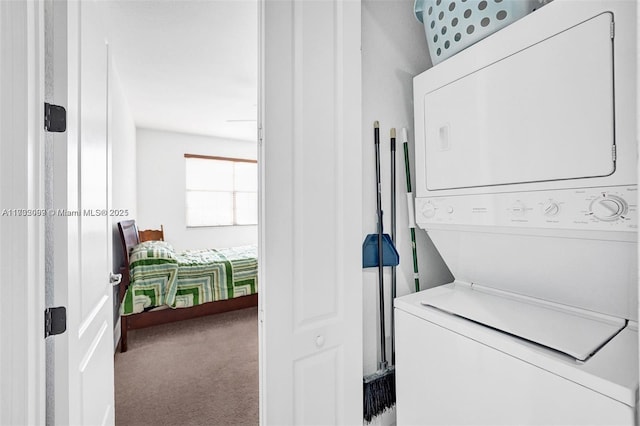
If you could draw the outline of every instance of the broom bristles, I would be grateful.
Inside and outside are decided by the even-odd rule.
[[[377,372],[372,375],[365,377],[363,381],[364,414],[364,418],[368,423],[376,416],[382,413],[395,405],[396,400],[395,395],[395,370],[392,368],[381,372]]]

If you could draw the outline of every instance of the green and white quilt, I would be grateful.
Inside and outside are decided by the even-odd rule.
[[[130,255],[130,283],[121,306],[121,314],[126,315],[138,313],[157,307],[166,305],[172,308],[181,308],[253,294],[258,292],[257,275],[257,249],[256,245],[218,249],[192,250],[178,253],[165,241],[146,241],[135,246]]]

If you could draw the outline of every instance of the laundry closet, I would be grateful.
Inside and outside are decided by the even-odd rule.
[[[364,183],[368,183],[371,160],[366,142],[372,119],[392,127],[409,127],[414,182],[421,292],[414,293],[409,234],[401,224],[397,244],[401,259],[395,313],[396,408],[397,424],[636,424],[638,407],[637,153],[637,45],[636,2],[626,1],[589,1],[555,0],[455,54],[431,66],[423,30],[420,41],[399,40],[413,30],[414,21],[388,24],[377,2],[363,2],[363,89]],[[364,271],[364,368],[375,369],[375,320],[369,306],[375,303],[374,274]],[[367,216],[374,192],[364,197],[364,230],[375,227],[375,217]],[[437,2],[430,11],[420,11],[426,26],[430,25],[429,15],[438,16]],[[414,72],[410,94],[404,84],[408,74],[426,63],[426,68]],[[404,224],[407,207],[398,202],[399,223]],[[393,410],[377,419],[382,425],[392,421]],[[375,39],[382,52],[366,49]],[[394,62],[396,66],[385,65],[384,54]],[[479,2],[455,2],[458,7]],[[442,12],[452,2],[442,2]],[[405,189],[401,178],[396,189]]]

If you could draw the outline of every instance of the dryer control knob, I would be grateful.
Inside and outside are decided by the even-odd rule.
[[[606,221],[614,221],[618,219],[627,212],[628,206],[625,200],[618,196],[612,195],[604,195],[591,202],[589,210],[592,215],[599,220]]]

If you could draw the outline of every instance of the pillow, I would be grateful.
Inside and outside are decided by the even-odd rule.
[[[127,314],[141,312],[147,308],[164,305],[174,305],[177,288],[176,280],[178,268],[178,263],[173,248],[169,243],[162,241],[145,241],[135,246],[132,250],[130,256],[130,285],[125,296],[122,306],[122,314]]]
[[[173,248],[168,242],[162,241],[145,241],[135,246],[132,250],[129,258],[130,260],[130,265],[132,266],[137,262],[147,263],[151,261],[153,263],[177,263],[177,262]]]

